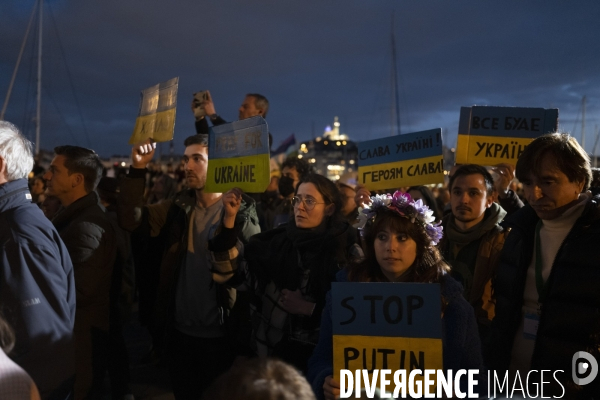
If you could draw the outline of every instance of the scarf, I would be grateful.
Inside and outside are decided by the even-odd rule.
[[[478,239],[503,220],[506,215],[506,211],[496,203],[492,203],[492,205],[485,211],[483,220],[471,228],[466,230],[462,230],[456,225],[454,216],[451,213],[448,217],[447,223],[445,226],[445,234],[449,242],[462,246],[472,242]]]

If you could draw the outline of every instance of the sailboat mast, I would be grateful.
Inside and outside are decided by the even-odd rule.
[[[584,94],[582,101],[582,123],[581,140],[581,144],[582,148],[585,148],[585,115],[586,101],[586,97]]]
[[[399,97],[398,84],[397,73],[396,50],[395,40],[394,25],[394,14],[392,14],[391,40],[392,52],[392,79],[394,94],[396,119],[397,133],[399,136],[401,133],[400,116],[399,107]]]
[[[30,30],[37,6],[35,3],[27,26],[25,35],[20,50],[12,77],[8,88],[5,100],[2,110],[0,113],[0,120],[4,120],[4,116],[6,112],[9,101],[18,70],[22,57],[25,47]]]
[[[38,155],[40,150],[40,136],[41,114],[41,95],[42,63],[42,42],[43,4],[43,0],[39,0],[39,16],[38,39],[38,56],[37,91],[37,100],[36,123],[36,133],[35,150],[35,154]]]

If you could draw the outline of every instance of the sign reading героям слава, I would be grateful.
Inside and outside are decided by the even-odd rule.
[[[481,165],[494,165],[500,163],[516,164],[517,159],[527,145],[536,138],[544,134],[556,132],[558,125],[558,109],[506,107],[474,106],[461,108],[456,156],[456,164],[464,164],[471,163]]]
[[[331,284],[334,376],[340,382],[340,370],[367,370],[370,375],[375,370],[388,369],[392,371],[405,370],[408,376],[411,370],[443,369],[440,284],[419,283],[357,283],[345,282]]]
[[[444,182],[443,156],[441,128],[429,130],[372,140],[358,143],[358,153],[359,163],[358,180],[370,190],[379,190]]]
[[[209,136],[209,159],[205,191],[209,193],[223,193],[235,187],[239,188],[246,192],[255,193],[263,193],[270,181],[270,162],[268,132],[267,122],[259,115],[251,118],[212,127]]]

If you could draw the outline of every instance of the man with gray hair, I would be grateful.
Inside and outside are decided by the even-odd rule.
[[[18,129],[11,123],[0,120],[0,304],[6,319],[16,331],[16,348],[8,355],[30,374],[38,387],[43,399],[68,399],[72,391],[75,371],[73,333],[75,314],[75,291],[73,266],[68,252],[57,231],[38,206],[32,203],[27,181],[27,177],[33,166],[31,143],[19,133]]]

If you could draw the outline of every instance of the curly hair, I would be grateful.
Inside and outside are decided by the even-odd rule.
[[[367,224],[363,231],[365,256],[363,260],[350,266],[348,275],[349,281],[358,282],[388,282],[377,261],[375,252],[374,243],[377,234],[386,228],[397,233],[405,233],[416,242],[417,252],[415,261],[401,277],[401,281],[407,282],[431,283],[440,281],[441,277],[450,271],[450,267],[442,258],[438,249],[433,245],[423,226],[417,223],[412,223],[410,219],[406,218],[387,208],[383,208],[377,211],[373,224]]]
[[[219,377],[204,394],[202,399],[219,400],[223,399],[270,400],[314,400],[315,396],[309,383],[301,373],[289,364],[275,359],[266,359],[256,358],[238,362],[227,372]]]

